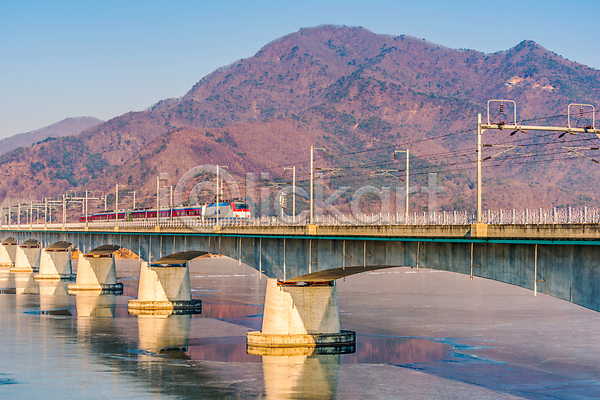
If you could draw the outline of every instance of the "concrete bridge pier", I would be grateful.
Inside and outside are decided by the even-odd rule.
[[[303,282],[287,284],[279,282],[275,279],[269,279],[267,283],[262,330],[261,332],[247,332],[247,346],[262,347],[309,347],[332,346],[346,346],[355,343],[355,333],[351,331],[344,331],[340,330],[339,314],[336,287],[334,281],[324,282]]]
[[[62,279],[71,280],[75,278],[75,276],[72,272],[71,257],[70,244],[66,242],[59,242],[52,245],[47,249],[41,249],[41,256],[39,273],[34,275],[34,280],[44,280],[42,279],[58,280]]]
[[[14,267],[10,269],[10,272],[38,272],[40,263],[41,248],[40,244],[36,240],[30,239],[20,246],[16,246],[15,263]]]
[[[86,255],[80,254],[78,260],[77,269],[76,282],[68,285],[68,290],[69,294],[73,294],[79,291],[94,291],[104,293],[122,294],[123,288],[122,283],[118,283],[116,277],[116,272],[115,261],[113,253],[120,248],[119,246],[105,245],[94,250]]]
[[[188,261],[206,252],[181,252],[160,259],[155,264],[141,263],[138,296],[138,300],[128,300],[128,311],[133,314],[140,314],[154,310],[182,310],[190,312],[201,312],[201,301],[192,299]]]
[[[13,240],[5,240],[0,246],[0,267],[7,267],[11,268],[14,267],[15,260],[16,256],[16,251],[17,243]]]
[[[11,256],[10,256],[7,248],[8,246],[3,245],[5,244],[0,244],[0,267],[10,267],[12,268],[14,264],[13,263]]]

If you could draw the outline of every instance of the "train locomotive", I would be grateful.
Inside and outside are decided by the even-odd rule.
[[[226,201],[217,203],[215,202],[204,205],[200,205],[160,209],[158,217],[160,219],[186,218],[209,219],[216,219],[218,214],[218,219],[246,219],[251,217],[250,209],[247,203],[236,201]],[[108,221],[117,219],[119,220],[132,221],[157,220],[157,209],[135,209],[137,210],[110,211],[106,211],[99,213],[84,215],[80,216],[79,221],[83,222]]]

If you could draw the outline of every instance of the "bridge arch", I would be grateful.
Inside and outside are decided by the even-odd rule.
[[[99,256],[97,257],[105,256],[109,256],[113,255],[116,251],[120,249],[121,247],[117,245],[107,244],[105,245],[101,245],[93,249],[85,254],[87,258],[87,256]]]
[[[66,250],[72,247],[72,243],[65,241],[59,241],[52,244],[46,248],[46,250],[55,251]]]
[[[37,248],[41,246],[41,244],[38,240],[34,239],[28,239],[19,246],[22,248]]]
[[[296,283],[303,282],[325,282],[332,281],[353,275],[377,270],[401,267],[400,265],[371,265],[367,266],[353,266],[334,268],[307,274],[297,277],[289,279],[285,282],[292,282]]]
[[[196,258],[209,254],[207,251],[182,251],[184,252],[179,252],[171,254],[161,258],[153,263],[153,265],[179,265],[184,264]]]
[[[14,237],[10,236],[2,241],[0,248],[0,267],[7,267],[11,268],[14,266],[16,258],[16,251],[17,253],[16,247],[18,246],[18,242]]]
[[[1,244],[4,245],[14,245],[18,244],[18,240],[11,236],[9,236],[9,237],[3,240]]]

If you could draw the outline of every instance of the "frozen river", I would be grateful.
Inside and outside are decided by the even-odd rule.
[[[117,275],[124,286],[124,295],[78,296],[66,294],[66,282],[34,282],[30,274],[16,274],[0,269],[0,399],[91,398],[155,399],[292,398],[304,399],[477,398],[600,398],[600,313],[543,295],[501,283],[445,272],[399,268],[357,275],[337,282],[341,326],[357,332],[356,352],[338,355],[308,355],[297,353],[279,356],[259,356],[246,353],[245,335],[248,330],[260,330],[266,279],[250,268],[226,258],[210,258],[193,261],[190,272],[194,297],[203,300],[202,315],[139,316],[127,314],[127,301],[136,296],[139,262],[127,260],[117,261]]]

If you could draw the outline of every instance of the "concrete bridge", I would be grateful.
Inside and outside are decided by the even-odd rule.
[[[198,306],[191,298],[187,261],[206,253],[225,255],[254,268],[273,280],[268,283],[262,334],[249,335],[249,343],[263,346],[336,344],[354,339],[340,329],[334,280],[345,276],[377,269],[400,266],[446,270],[491,279],[541,292],[600,312],[600,226],[596,224],[465,225],[279,226],[175,227],[148,227],[120,226],[90,227],[74,224],[63,229],[46,229],[42,226],[13,227],[1,229],[0,263],[16,271],[40,271],[38,278],[69,278],[71,257],[58,256],[72,245],[83,253],[79,260],[76,282],[68,286],[70,290],[92,290],[119,291],[112,253],[120,248],[127,248],[143,258],[138,299],[130,301],[130,309],[193,308]],[[55,267],[48,273],[49,263]]]

